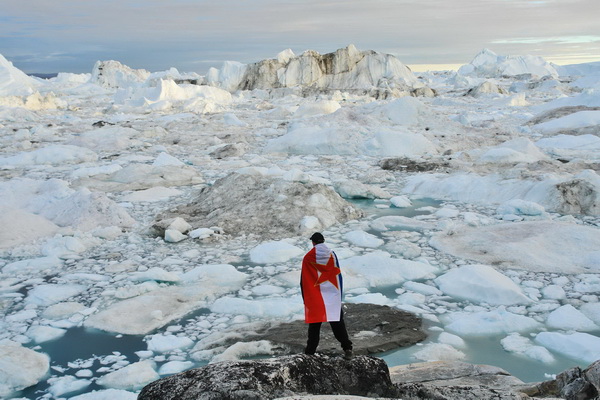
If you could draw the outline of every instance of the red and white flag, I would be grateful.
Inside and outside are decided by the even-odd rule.
[[[341,315],[342,289],[343,289],[341,272],[337,258],[334,252],[328,248],[325,244],[321,243],[316,245],[304,256],[302,264],[301,281],[301,286],[305,309],[305,323],[326,322],[339,321]]]

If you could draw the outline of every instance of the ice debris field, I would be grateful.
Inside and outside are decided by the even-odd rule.
[[[135,70],[115,61],[97,62],[90,74],[60,73],[52,79],[29,77],[0,55],[0,398],[134,399],[141,388],[155,379],[211,362],[273,354],[269,341],[244,342],[244,328],[259,320],[292,321],[303,317],[298,268],[313,231],[321,231],[339,256],[345,280],[345,301],[389,305],[421,315],[429,336],[424,343],[382,355],[390,365],[427,360],[460,360],[497,365],[526,381],[540,381],[573,365],[586,366],[600,357],[600,63],[558,66],[534,56],[499,55],[484,49],[458,71],[413,72],[394,56],[348,47],[329,54],[281,52],[276,58],[251,64],[229,62],[205,74]],[[238,344],[223,347],[224,332],[239,332]]]

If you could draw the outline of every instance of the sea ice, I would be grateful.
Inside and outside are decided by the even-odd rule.
[[[101,390],[93,391],[72,397],[70,397],[70,400],[137,400],[137,394],[129,391],[116,389],[107,389],[105,390]]]
[[[496,335],[517,332],[527,332],[538,329],[543,325],[531,318],[509,312],[503,307],[499,307],[498,309],[487,312],[480,312],[470,313],[458,312],[452,313],[448,316],[449,322],[445,327],[446,330],[462,337],[469,336],[479,336]]]
[[[155,370],[155,366],[154,362],[148,360],[144,360],[126,366],[116,371],[107,374],[99,378],[96,382],[98,385],[115,389],[130,390],[132,391],[140,389],[146,385],[160,378],[159,374]]]
[[[597,325],[582,313],[570,304],[566,304],[553,311],[547,316],[546,323],[547,326],[552,329],[559,329],[567,331],[583,331],[587,332],[600,330],[600,326]]]
[[[344,283],[346,288],[371,287],[375,287],[399,285],[408,280],[414,280],[423,279],[430,276],[438,270],[435,267],[426,263],[394,258],[391,257],[389,253],[382,251],[377,251],[360,256],[356,256],[344,259],[341,263],[342,272],[344,275]]]
[[[426,361],[454,361],[461,360],[465,359],[466,355],[449,344],[445,343],[429,343],[424,345],[422,349],[414,353],[413,352],[413,357],[419,360]]]
[[[151,336],[147,341],[148,350],[159,353],[165,353],[180,349],[184,349],[193,346],[194,342],[190,339],[186,337],[180,337],[172,335],[167,335],[157,334]]]
[[[360,247],[375,248],[380,246],[384,244],[383,240],[373,235],[361,230],[357,230],[346,233],[343,238],[348,241],[352,244]]]
[[[588,256],[600,247],[600,237],[596,228],[561,222],[549,221],[531,221],[506,223],[477,227],[466,227],[452,235],[435,234],[430,241],[431,245],[441,251],[447,252],[458,257],[471,259],[491,265],[497,265],[507,268],[515,268],[540,272],[567,273],[589,272]]]
[[[467,300],[478,303],[486,303],[492,305],[501,305],[528,304],[532,302],[512,280],[489,266],[485,265],[468,265],[453,269],[433,280],[444,293],[458,299]]]
[[[514,333],[501,340],[501,344],[506,351],[524,355],[535,360],[548,364],[555,362],[554,356],[545,348],[541,346],[535,346],[530,339],[527,338],[516,333]]]
[[[41,343],[54,340],[60,338],[66,333],[65,329],[56,328],[49,326],[38,325],[30,327],[25,334],[32,339],[36,343]]]
[[[216,300],[210,307],[211,312],[226,314],[241,315],[262,318],[289,318],[302,312],[303,306],[300,296],[284,297],[276,297],[254,300],[231,297],[222,297]]]
[[[83,285],[71,284],[66,284],[62,285],[56,284],[45,284],[41,285],[38,285],[28,292],[26,303],[42,306],[47,306],[71,299],[85,291],[87,287]]]
[[[48,379],[48,383],[50,384],[49,392],[57,398],[63,397],[66,393],[67,394],[82,390],[88,387],[92,382],[86,379],[78,379],[72,376],[62,376]]]
[[[259,245],[250,250],[250,260],[255,263],[265,264],[282,263],[287,261],[304,253],[304,251],[298,247],[284,241],[273,241],[271,242],[266,242]]]
[[[160,366],[158,373],[160,376],[176,374],[182,372],[191,368],[194,366],[194,363],[189,361],[170,361]]]
[[[541,332],[535,337],[535,341],[546,348],[572,359],[579,360],[589,364],[600,359],[600,338],[590,334],[577,332],[569,334],[554,332]]]
[[[7,397],[15,392],[36,384],[48,373],[50,362],[49,357],[45,354],[39,353],[24,347],[13,341],[3,339],[0,343],[0,396]]]

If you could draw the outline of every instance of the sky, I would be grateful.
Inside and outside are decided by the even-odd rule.
[[[275,58],[278,53],[290,47],[297,55],[310,48],[324,54],[353,43],[359,50],[372,50],[392,54],[415,70],[452,68],[468,63],[485,47],[500,55],[536,55],[558,64],[569,64],[600,61],[600,0],[52,0],[0,0],[0,53],[25,73],[50,73],[61,72],[90,73],[97,60],[116,60],[133,68],[143,68],[153,72],[175,67],[181,72],[206,73],[209,67],[220,67],[224,61],[255,62],[268,58]]]

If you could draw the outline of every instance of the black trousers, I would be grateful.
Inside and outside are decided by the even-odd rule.
[[[343,312],[340,317],[340,321],[329,322],[335,337],[340,343],[343,350],[352,350],[352,343],[349,338],[343,318]],[[308,329],[308,336],[307,345],[305,349],[305,354],[314,354],[318,346],[320,339],[320,331],[322,323],[318,322],[319,323],[310,323]]]

